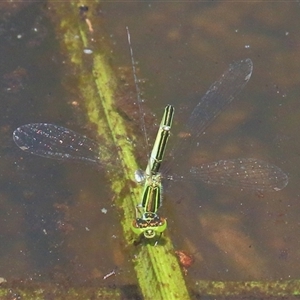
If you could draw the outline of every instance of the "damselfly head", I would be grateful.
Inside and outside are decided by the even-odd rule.
[[[157,235],[161,235],[166,229],[167,225],[167,220],[164,218],[158,216],[157,214],[153,213],[146,213],[140,218],[135,219],[132,224],[132,229],[134,233],[139,234],[137,235],[143,234],[145,238],[149,239],[153,238]]]

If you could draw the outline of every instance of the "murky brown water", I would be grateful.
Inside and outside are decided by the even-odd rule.
[[[277,165],[290,175],[289,185],[281,192],[261,195],[225,188],[188,183],[183,183],[178,187],[172,186],[167,190],[161,214],[168,217],[169,230],[178,248],[194,254],[195,262],[188,272],[188,279],[227,280],[272,280],[300,278],[298,263],[300,258],[298,232],[300,211],[298,181],[300,160],[298,130],[300,123],[299,86],[300,78],[299,29],[299,4],[295,3],[168,3],[103,3],[101,10],[93,13],[102,19],[107,33],[111,36],[115,66],[131,66],[125,26],[130,28],[132,45],[139,68],[138,76],[146,81],[141,87],[148,107],[160,118],[166,104],[173,104],[177,110],[169,150],[188,110],[233,61],[250,57],[254,64],[252,78],[237,100],[210,128],[202,140],[203,145],[195,156],[207,161],[238,157],[255,157]],[[107,279],[114,283],[133,280],[126,253],[122,253],[122,238],[117,216],[104,176],[89,166],[63,164],[25,155],[16,148],[11,139],[11,132],[20,125],[33,122],[50,122],[68,127],[85,134],[89,134],[85,127],[85,119],[81,111],[69,105],[77,98],[68,93],[61,84],[65,76],[61,67],[63,59],[51,25],[38,3],[7,15],[0,22],[1,44],[1,126],[2,146],[0,203],[2,211],[0,221],[2,244],[0,259],[3,277],[25,277],[48,278],[53,273],[66,277],[70,274],[73,281],[100,280],[106,274],[118,266],[120,275]],[[102,207],[108,209],[107,215],[101,212]]]

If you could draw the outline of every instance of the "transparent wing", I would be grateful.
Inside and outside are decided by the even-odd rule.
[[[90,139],[69,129],[52,124],[42,123],[35,123],[24,125],[16,129],[13,133],[13,139],[17,146],[24,151],[37,155],[58,160],[63,160],[84,161],[94,163],[100,163],[103,154],[107,155],[108,151],[105,147],[101,147],[101,150],[97,143]]]
[[[172,155],[170,162],[166,167],[167,172],[171,169],[172,165],[179,167],[186,162],[186,158],[190,149],[194,148],[198,142],[201,135],[204,131],[211,123],[233,100],[240,92],[250,79],[254,65],[250,59],[245,59],[232,64],[219,80],[213,83],[192,112],[181,134],[182,138],[175,146],[171,153]],[[259,190],[264,191],[276,191],[280,190],[286,186],[288,182],[288,176],[278,167],[260,160],[248,158],[222,160],[190,168],[189,173],[184,176],[170,176],[175,180],[179,178],[184,179],[200,180],[206,183],[233,186],[243,189]]]
[[[209,89],[196,106],[192,112],[181,134],[182,138],[181,139],[171,152],[172,156],[172,160],[186,155],[188,149],[197,143],[200,136],[211,123],[233,100],[240,92],[249,80],[251,76],[253,68],[253,62],[249,59],[245,59],[231,64],[228,70],[222,75],[220,79],[212,84]]]
[[[238,159],[222,160],[206,164],[203,164],[198,167],[192,167],[187,177],[192,179],[199,180],[209,184],[215,184],[238,187],[242,189],[268,191],[278,191],[284,188],[288,183],[288,176],[278,167],[263,161],[251,158],[240,158]]]
[[[207,127],[232,101],[240,92],[250,79],[253,69],[253,63],[249,58],[232,64],[227,71],[223,74],[219,80],[212,84],[210,88],[202,98],[193,111],[186,125],[186,131],[190,136],[197,137],[202,134]]]

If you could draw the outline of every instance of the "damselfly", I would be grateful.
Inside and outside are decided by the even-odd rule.
[[[257,159],[249,158],[227,159],[205,164],[191,166],[186,174],[168,175],[164,176],[160,173],[160,169],[169,136],[173,118],[174,106],[168,105],[165,110],[145,173],[136,172],[136,179],[145,183],[140,206],[137,209],[137,215],[132,226],[133,231],[138,234],[143,234],[147,238],[151,238],[162,233],[167,227],[166,219],[159,216],[157,212],[162,203],[162,179],[181,180],[198,180],[211,184],[217,184],[235,186],[241,189],[248,189],[262,191],[278,191],[284,188],[288,182],[288,177],[279,167]],[[69,129],[52,124],[42,123],[22,125],[13,132],[13,139],[19,148],[29,153],[54,159],[65,160],[76,160],[103,165],[102,160],[103,154],[108,155],[109,151],[105,146],[100,145],[88,138]],[[169,170],[172,164],[177,164],[177,159],[187,152],[187,150],[196,147],[199,139],[207,127],[232,101],[250,79],[252,73],[253,65],[249,58],[232,64],[219,80],[212,84],[209,89],[194,109],[183,129],[182,138],[178,138],[177,145],[172,149]]]

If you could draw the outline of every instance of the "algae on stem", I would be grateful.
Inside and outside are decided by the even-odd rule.
[[[111,175],[111,190],[118,199],[122,194],[122,199],[115,200],[117,204],[123,211],[122,225],[127,247],[133,247],[133,240],[138,237],[133,235],[131,228],[132,221],[135,216],[135,208],[140,202],[142,187],[131,184],[134,172],[138,167],[135,159],[133,146],[127,139],[127,129],[123,119],[117,111],[115,103],[118,90],[118,80],[110,65],[110,56],[109,43],[100,29],[103,24],[91,14],[88,21],[97,29],[93,32],[89,32],[89,27],[83,19],[74,20],[74,15],[78,14],[77,2],[72,2],[70,12],[70,4],[60,4],[54,3],[61,6],[58,10],[56,6],[57,35],[61,37],[61,47],[66,53],[69,60],[68,64],[78,76],[78,92],[84,100],[86,110],[89,121],[97,128],[97,133],[108,143],[113,143],[118,152],[121,168],[120,172]],[[153,246],[149,244],[140,246],[133,249],[135,258],[134,265],[139,286],[144,299],[190,299],[181,270],[171,242],[168,236],[164,236],[164,245]],[[93,11],[98,4],[89,2],[89,10]],[[91,49],[92,53],[88,55],[84,53],[83,49]],[[96,39],[101,39],[101,43],[95,43]],[[128,191],[125,196],[124,191]],[[124,35],[126,31],[124,26]]]

